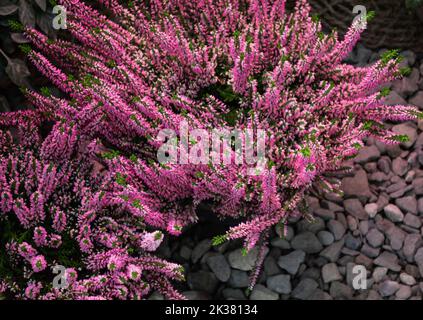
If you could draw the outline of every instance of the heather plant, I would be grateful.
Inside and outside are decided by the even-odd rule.
[[[170,298],[182,298],[173,288],[168,280],[184,278],[181,267],[152,256],[150,252],[155,251],[163,239],[163,234],[159,231],[149,232],[148,227],[141,215],[135,214],[121,204],[127,196],[117,189],[107,173],[101,173],[93,168],[94,162],[90,159],[93,146],[88,146],[76,156],[72,151],[72,141],[66,140],[67,132],[55,136],[55,140],[47,139],[41,143],[36,130],[28,128],[27,141],[19,133],[20,143],[16,146],[10,133],[0,131],[0,261],[0,292],[10,297],[23,299],[142,299],[154,288]],[[66,267],[60,287],[55,287],[53,269],[60,266]],[[26,141],[33,143],[31,148]]]
[[[384,120],[400,121],[416,119],[420,115],[415,108],[407,106],[387,106],[382,102],[389,91],[383,85],[408,71],[397,67],[401,59],[396,50],[385,53],[381,60],[368,67],[352,67],[342,62],[357,42],[369,16],[355,21],[344,38],[339,40],[336,32],[324,35],[319,19],[310,15],[310,8],[306,1],[299,0],[293,13],[286,12],[284,0],[207,0],[195,1],[167,0],[133,1],[123,4],[116,0],[99,1],[90,6],[79,0],[61,0],[60,4],[67,8],[67,31],[57,40],[51,40],[34,28],[26,27],[24,32],[34,47],[23,47],[33,64],[65,94],[65,98],[56,98],[46,88],[40,93],[30,90],[25,93],[35,107],[30,116],[42,123],[48,120],[55,123],[38,151],[42,159],[65,166],[89,150],[93,161],[102,168],[105,181],[87,187],[96,204],[87,209],[83,200],[81,216],[90,215],[105,207],[109,208],[107,217],[124,212],[124,217],[113,224],[118,229],[136,228],[137,217],[149,227],[176,235],[180,234],[184,226],[197,220],[196,208],[201,202],[208,201],[217,215],[244,219],[241,223],[215,239],[216,244],[229,239],[244,238],[246,250],[266,241],[269,229],[276,224],[283,226],[289,216],[300,211],[305,193],[313,184],[335,191],[337,186],[324,178],[324,174],[341,169],[344,161],[356,154],[364,138],[371,136],[387,143],[396,143],[407,139],[384,128]],[[211,161],[196,163],[159,163],[156,153],[165,141],[157,138],[163,130],[172,130],[182,137],[185,123],[187,130],[223,128],[266,132],[266,168],[255,175],[247,174],[251,167],[248,163],[217,164]],[[195,139],[176,146],[180,157],[201,145],[207,148],[203,141]],[[105,267],[106,256],[115,254],[114,248],[92,259],[88,266]],[[3,125],[22,125],[13,114],[3,117]],[[158,287],[163,285],[166,292],[173,292],[164,280],[157,280]],[[235,158],[237,153],[233,149],[229,157]],[[258,260],[264,259],[263,246]],[[253,284],[258,273],[258,268],[253,275]],[[107,281],[117,281],[111,274]],[[246,147],[254,149],[256,145],[251,143]],[[79,221],[79,227],[87,225]]]

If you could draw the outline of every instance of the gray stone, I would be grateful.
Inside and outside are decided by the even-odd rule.
[[[405,238],[404,243],[403,252],[408,262],[414,262],[414,256],[416,252],[416,251],[422,244],[422,236],[419,234],[407,234]]]
[[[326,209],[332,212],[343,212],[344,210],[345,209],[341,206],[331,201],[330,201],[323,199],[321,203],[322,204],[322,208]],[[330,219],[334,219],[334,216],[333,218]]]
[[[360,149],[359,153],[358,154],[353,160],[357,163],[362,164],[373,161],[378,160],[380,156],[380,152],[376,146],[372,145],[373,146],[366,146]]]
[[[292,291],[291,287],[290,276],[281,274],[279,275],[272,276],[268,278],[267,279],[266,284],[269,289],[276,292],[280,294],[288,294]]]
[[[369,290],[369,293],[366,300],[370,300],[372,301],[377,300],[381,300],[381,297],[377,291],[373,290]]]
[[[330,263],[325,265],[324,265],[322,269],[322,276],[324,283],[329,283],[335,281],[342,280],[342,277],[340,273],[339,272],[337,265],[334,263]]]
[[[423,178],[416,178],[412,183],[412,185],[414,189],[415,194],[418,196],[423,195]]]
[[[242,290],[238,289],[226,288],[222,290],[222,294],[224,298],[229,299],[241,300],[245,300],[246,298]]]
[[[378,171],[373,173],[369,176],[369,181],[376,184],[380,184],[384,182],[389,180],[389,176],[382,172]]]
[[[367,220],[362,220],[361,222],[360,220],[359,227],[359,231],[360,231],[362,235],[366,235],[369,229],[369,221]]]
[[[404,285],[400,285],[399,289],[400,290],[396,291],[395,295],[398,300],[406,300],[410,298],[412,294],[411,288],[408,286]]]
[[[352,231],[353,231],[357,230],[358,226],[358,222],[356,218],[351,216],[352,215],[349,215],[346,217],[347,219],[348,228]]]
[[[394,294],[399,290],[400,286],[397,282],[390,280],[386,280],[380,284],[379,287],[379,293],[383,296],[381,297],[386,297],[390,296]]]
[[[309,278],[305,278],[300,281],[293,291],[291,295],[293,298],[297,299],[304,300],[310,297],[318,287],[318,283],[314,280]]]
[[[389,95],[385,98],[384,103],[386,105],[407,105],[407,101],[403,98],[395,91],[391,91]]]
[[[191,259],[193,263],[197,263],[205,253],[211,249],[212,244],[210,239],[206,239],[201,241],[195,246],[195,247],[192,252]]]
[[[413,181],[416,175],[416,172],[413,170],[409,170],[411,171],[408,171],[405,178],[405,182],[410,183]]]
[[[399,198],[395,200],[395,203],[402,211],[411,213],[416,214],[417,214],[417,201],[415,197],[411,196],[407,196],[405,197]]]
[[[362,243],[362,242],[359,238],[352,236],[349,232],[345,238],[345,246],[350,249],[353,250],[357,250],[361,247]]]
[[[191,273],[188,273],[187,280],[188,285],[191,290],[199,291],[203,291],[208,293],[213,294],[217,288],[219,282],[215,275],[212,273],[207,271],[201,270],[200,271]]]
[[[341,300],[348,300],[352,299],[354,293],[352,288],[340,282],[336,281],[331,283],[330,290],[330,294],[334,299]]]
[[[275,227],[275,230],[279,238],[289,241],[293,238],[294,234],[294,231],[292,227],[288,225],[286,225],[282,228],[278,227]]]
[[[405,175],[407,171],[408,167],[408,165],[407,161],[401,158],[395,158],[392,163],[392,170],[394,173],[395,174],[401,177]]]
[[[290,249],[291,247],[290,243],[285,239],[283,238],[279,238],[279,237],[271,240],[271,245],[274,247],[279,248],[285,250]]]
[[[378,211],[378,207],[376,203],[370,203],[365,205],[364,209],[370,218],[374,218],[376,215]]]
[[[298,271],[300,265],[304,262],[305,258],[305,252],[301,250],[296,250],[284,256],[279,257],[278,261],[278,265],[289,273],[293,275],[295,275]]]
[[[255,265],[257,258],[259,250],[256,246],[255,248],[252,249],[246,254],[245,255],[242,249],[238,249],[229,253],[228,258],[229,263],[232,268],[244,271],[248,271],[252,270]],[[268,251],[268,249],[267,248],[266,251],[266,255]]]
[[[270,276],[281,273],[280,272],[280,269],[277,264],[275,260],[276,259],[269,255],[265,258],[263,265],[266,276]]]
[[[319,208],[314,211],[314,213],[315,215],[321,218],[326,221],[335,218],[335,213],[327,209]]]
[[[277,293],[270,290],[264,286],[260,284],[257,284],[254,288],[250,296],[250,299],[253,300],[277,300],[279,299],[279,295]]]
[[[233,288],[245,288],[249,286],[250,282],[247,272],[236,270],[232,270],[228,284]]]
[[[396,206],[392,204],[388,204],[384,209],[384,212],[387,218],[388,218],[393,222],[399,222],[403,221],[404,217],[404,216],[400,209]]]
[[[218,254],[209,257],[206,259],[206,263],[207,263],[211,270],[219,280],[223,282],[227,282],[228,281],[230,277],[231,271],[229,264],[228,264],[226,259],[222,254]]]
[[[407,187],[407,185],[404,181],[400,181],[396,183],[394,183],[387,188],[386,191],[388,194],[392,194],[403,190]]]
[[[377,171],[377,163],[375,162],[369,162],[364,165],[364,169],[369,173],[372,173]]]
[[[357,66],[362,67],[366,66],[368,63],[373,53],[370,49],[367,48],[360,44],[358,44],[356,49],[356,54]]]
[[[317,236],[320,242],[325,246],[327,246],[333,243],[334,241],[334,237],[332,233],[325,230],[318,232]]]
[[[416,61],[416,55],[413,51],[409,50],[404,50],[406,51],[402,51],[400,54],[403,58],[403,59],[400,63],[401,68],[402,66],[407,67],[407,66],[411,67],[414,66],[414,65]]]
[[[297,250],[301,250],[307,253],[317,253],[321,251],[323,247],[322,246],[322,245],[314,233],[307,231],[295,236],[294,237],[291,243],[292,247]]]
[[[410,99],[409,99],[408,103],[417,106],[421,111],[423,108],[423,91],[419,91]]]
[[[361,249],[361,253],[368,257],[373,258],[375,258],[379,256],[380,252],[380,248],[374,248],[374,247],[367,245],[369,244],[364,244]]]
[[[404,224],[406,225],[417,229],[421,227],[422,224],[421,219],[413,214],[409,213],[407,213],[404,219]]]
[[[402,248],[404,240],[405,240],[405,233],[399,228],[395,226],[394,226],[390,228],[385,233],[388,238],[390,242],[391,247],[395,250],[399,250]]]
[[[339,240],[344,236],[346,229],[343,224],[336,220],[331,220],[327,223],[327,227],[329,230],[334,236],[335,240]]]
[[[390,174],[389,173],[391,169],[391,160],[389,157],[385,156],[381,158],[380,158],[377,163],[378,167],[383,173],[388,174]]]
[[[384,267],[376,267],[374,270],[372,275],[373,279],[376,283],[380,282],[385,279],[385,278],[387,274],[388,268]]]
[[[394,254],[390,252],[386,251],[384,251],[379,257],[374,260],[374,264],[378,265],[379,266],[385,267],[395,272],[399,272],[401,270],[401,266],[398,263],[398,257]]]
[[[381,217],[381,218],[376,221],[376,227],[381,231],[385,233],[391,228],[395,226],[395,224],[390,221],[391,220],[385,219]]]
[[[322,290],[318,289],[317,289],[306,299],[309,300],[333,300],[333,298],[327,293]]]
[[[344,239],[341,240],[336,242],[335,242],[331,245],[327,247],[322,251],[320,252],[320,256],[321,256],[327,259],[332,262],[336,262],[340,255],[342,248],[344,244]]]
[[[401,147],[402,146],[408,149],[409,148],[414,144],[417,138],[417,130],[411,126],[406,123],[402,123],[404,124],[395,125],[392,129],[393,132],[400,135],[407,135],[410,141],[401,143]]]
[[[415,261],[416,262],[419,269],[419,271],[422,278],[423,276],[423,248],[419,248],[416,253],[414,257]]]
[[[179,254],[183,259],[188,260],[190,259],[192,251],[193,250],[188,247],[184,245],[183,245],[180,250]]]
[[[381,246],[384,242],[385,237],[384,236],[380,231],[375,228],[373,228],[367,233],[366,238],[368,242],[372,247],[376,248]]]
[[[371,195],[366,172],[363,170],[358,170],[353,177],[347,177],[343,178],[341,190],[342,189],[346,198],[359,197],[360,199],[367,200]]]
[[[325,223],[323,219],[319,217],[314,217],[313,221],[309,221],[305,219],[301,220],[297,225],[298,232],[301,233],[307,231],[309,231],[315,234],[316,233],[320,231],[325,229]]]
[[[416,284],[417,283],[414,277],[404,272],[400,274],[400,278],[401,282],[407,285],[412,286]]]
[[[346,212],[357,218],[357,219],[364,220],[368,218],[368,216],[364,209],[362,204],[361,203],[358,199],[348,199],[344,201],[344,205]]]
[[[419,198],[421,199],[418,199],[417,206],[418,214],[422,216],[423,216],[423,198]]]
[[[410,96],[417,92],[419,88],[418,84],[420,75],[419,71],[417,68],[413,68],[411,74],[408,76],[393,82],[393,87],[395,91],[405,98]]]

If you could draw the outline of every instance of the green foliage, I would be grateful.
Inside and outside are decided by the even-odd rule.
[[[120,157],[120,152],[117,150],[111,150],[106,152],[105,152],[101,154],[102,158],[109,160],[111,160],[117,158],[119,155]]]
[[[385,87],[381,89],[378,98],[379,96],[379,99],[383,97],[387,97],[391,92],[391,89],[389,87]]]
[[[19,45],[20,50],[25,54],[29,54],[32,50],[31,46],[27,44],[23,44]]]
[[[127,187],[127,176],[122,174],[118,172],[117,174],[116,172],[115,179],[116,183],[120,185],[125,187],[126,185]]]
[[[369,11],[366,16],[366,21],[368,22],[372,21],[375,17],[376,16],[376,12],[374,11]]]
[[[399,50],[397,49],[392,49],[394,50],[389,50],[385,52],[381,55],[381,62],[383,66],[387,65],[391,60],[400,60]]]
[[[399,72],[401,76],[407,77],[408,76],[411,74],[412,70],[410,67],[402,67],[404,68],[400,68]]]
[[[14,32],[22,32],[24,31],[24,27],[20,22],[13,20],[9,20],[8,23],[10,29]]]
[[[219,236],[215,236],[212,240],[212,244],[213,246],[217,246],[222,244],[228,240],[227,235],[217,235]]]
[[[49,97],[51,96],[51,92],[49,88],[45,87],[42,87],[40,90],[42,95],[47,96],[45,97]]]
[[[300,152],[303,156],[308,158],[309,157],[311,156],[311,151],[309,147],[308,146],[300,150]]]
[[[409,137],[406,135],[394,135],[396,136],[392,136],[390,139],[394,141],[403,143],[408,142],[410,141]]]

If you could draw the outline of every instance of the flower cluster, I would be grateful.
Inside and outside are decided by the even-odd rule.
[[[416,119],[419,115],[416,109],[406,106],[385,106],[383,101],[386,91],[384,84],[401,75],[398,52],[387,52],[381,60],[369,67],[355,68],[342,62],[357,42],[363,29],[364,21],[356,20],[344,38],[339,40],[336,33],[324,34],[320,22],[310,14],[310,7],[306,0],[298,0],[293,12],[285,11],[285,0],[170,0],[132,1],[125,6],[117,0],[98,0],[94,8],[79,0],[59,0],[67,9],[67,35],[53,41],[31,27],[24,32],[35,48],[26,50],[32,63],[64,93],[65,98],[54,97],[46,88],[40,93],[28,89],[25,94],[36,109],[0,117],[0,125],[31,128],[20,131],[25,145],[41,144],[35,153],[24,153],[18,156],[5,152],[0,182],[6,196],[1,199],[2,211],[12,213],[24,230],[33,229],[31,240],[37,249],[29,249],[32,272],[42,272],[50,262],[43,257],[42,248],[53,248],[64,242],[63,231],[76,243],[90,273],[84,280],[74,282],[69,293],[79,297],[134,298],[143,297],[150,287],[160,288],[171,297],[180,297],[171,289],[168,279],[181,278],[176,265],[160,261],[146,253],[157,248],[165,232],[178,235],[184,226],[197,221],[196,208],[202,201],[209,201],[218,216],[245,219],[217,240],[244,238],[246,247],[250,249],[266,238],[266,232],[275,224],[284,223],[289,215],[295,213],[307,189],[315,182],[333,188],[322,174],[340,169],[344,160],[356,154],[365,137],[371,136],[392,144],[405,138],[384,129],[383,121]],[[187,123],[189,128],[266,131],[266,167],[256,175],[247,174],[252,164],[161,164],[156,158],[161,142],[156,138],[163,129],[178,131],[182,123]],[[34,133],[45,122],[55,123],[44,140]],[[29,260],[18,253],[22,243],[10,243],[10,252],[20,259]],[[29,294],[34,296],[41,290],[38,284],[30,284]],[[158,230],[150,234],[146,228]]]
[[[100,173],[94,170],[94,160],[90,160],[90,152],[82,152],[77,156],[62,157],[59,161],[52,162],[44,152],[51,142],[48,138],[40,145],[27,146],[17,137],[22,142],[15,146],[11,133],[0,130],[1,149],[0,154],[0,242],[2,246],[0,256],[1,273],[0,292],[19,298],[38,299],[140,299],[149,294],[152,289],[159,290],[170,298],[183,298],[172,287],[169,280],[183,280],[183,271],[180,266],[161,260],[148,253],[157,249],[164,237],[160,231],[149,231],[149,226],[141,215],[134,215],[115,199],[121,199],[122,195],[113,178],[106,173]],[[63,286],[55,288],[53,269],[58,266],[66,267]]]

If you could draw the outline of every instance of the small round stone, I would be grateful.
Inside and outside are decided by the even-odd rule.
[[[364,208],[366,212],[369,216],[370,218],[374,218],[376,216],[378,209],[378,207],[376,203],[368,203],[370,204],[366,204]]]
[[[333,243],[334,241],[334,237],[332,233],[328,231],[324,230],[318,232],[317,236],[320,242],[325,246],[327,246]]]

